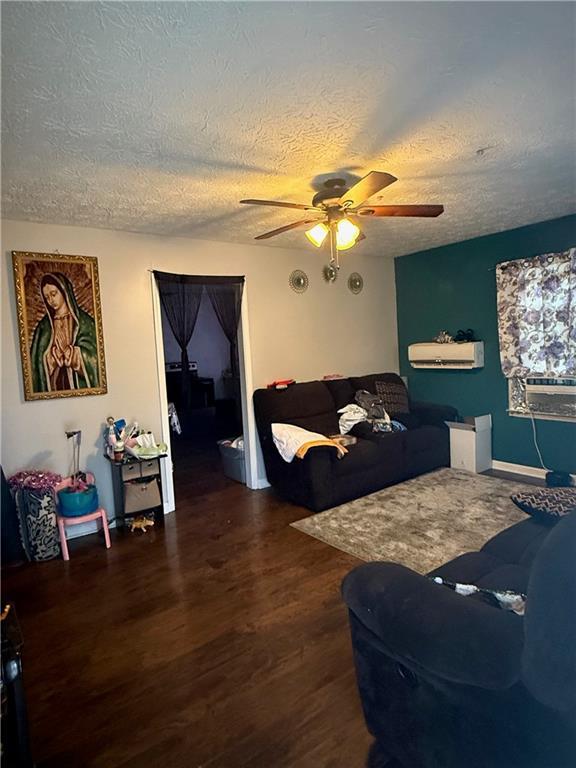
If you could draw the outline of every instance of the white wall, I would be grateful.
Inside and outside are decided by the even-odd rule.
[[[187,348],[189,360],[198,363],[198,376],[214,379],[215,393],[216,398],[225,396],[222,380],[222,372],[230,366],[230,345],[223,331],[208,295],[204,291],[202,298],[195,327]],[[162,322],[164,341],[165,362],[181,362],[181,351],[171,329],[165,312],[162,307]]]
[[[96,474],[102,504],[113,509],[109,468],[102,455],[101,431],[107,415],[136,420],[160,434],[160,416],[150,276],[148,270],[155,269],[176,273],[218,275],[246,275],[248,292],[253,383],[258,388],[277,378],[313,379],[337,372],[348,375],[398,369],[394,269],[392,259],[363,257],[359,251],[342,254],[343,267],[336,284],[325,284],[320,272],[326,257],[314,249],[301,251],[64,226],[4,221],[2,229],[2,436],[0,457],[7,476],[21,468],[42,468],[67,473],[71,452],[63,431],[81,427],[83,436],[81,464]],[[98,257],[108,384],[108,395],[24,402],[10,250],[49,252],[56,249],[63,254],[89,255]],[[288,286],[289,273],[297,268],[306,270],[311,285],[305,294],[296,294]],[[364,292],[354,296],[345,286],[350,271],[359,271],[364,279]]]

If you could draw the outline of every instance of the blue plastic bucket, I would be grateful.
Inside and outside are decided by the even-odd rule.
[[[70,488],[63,489],[58,492],[59,508],[59,513],[65,517],[71,517],[87,515],[97,510],[99,506],[97,490],[95,485],[90,485],[86,490],[76,491]]]

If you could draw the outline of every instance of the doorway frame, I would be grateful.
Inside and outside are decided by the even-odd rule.
[[[252,400],[253,382],[248,302],[248,287],[245,275],[242,297],[240,320],[238,331],[238,349],[242,416],[245,454],[245,474],[247,487],[254,490],[262,488],[263,484],[259,477],[257,441],[257,431]],[[161,431],[161,439],[168,447],[168,456],[161,463],[164,515],[176,510],[173,474],[173,469],[170,426],[168,415],[168,403],[165,372],[164,344],[160,296],[153,270],[150,271],[156,359]],[[210,275],[209,277],[227,277],[224,275]]]

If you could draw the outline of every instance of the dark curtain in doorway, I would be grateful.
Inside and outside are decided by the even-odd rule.
[[[237,344],[237,334],[240,317],[244,278],[240,277],[205,278],[205,288],[224,333],[230,344],[230,365],[232,376],[236,378],[239,374],[239,366]]]
[[[203,281],[198,281],[195,277],[154,271],[159,291],[160,299],[172,331],[181,351],[181,389],[182,403],[187,405],[190,401],[190,377],[187,347],[192,336],[197,319],[203,292]]]
[[[239,368],[237,342],[237,334],[240,317],[244,280],[243,276],[222,277],[195,275],[184,275],[154,271],[159,290],[160,298],[171,328],[181,350],[182,376],[182,402],[188,404],[190,400],[190,377],[188,366],[187,346],[192,336],[198,315],[204,289],[206,290],[224,333],[230,344],[230,366],[233,377],[239,377]]]

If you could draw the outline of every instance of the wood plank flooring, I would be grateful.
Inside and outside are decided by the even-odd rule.
[[[15,601],[24,637],[24,661],[33,751],[40,768],[362,768],[371,741],[365,729],[355,683],[346,612],[339,595],[340,580],[359,561],[289,527],[290,522],[310,514],[307,510],[279,501],[270,490],[254,492],[222,477],[216,455],[202,458],[202,471],[178,470],[176,478],[177,512],[166,517],[166,528],[141,533],[113,534],[112,550],[107,551],[96,535],[71,542],[71,560],[32,564],[6,571],[3,590]]]

